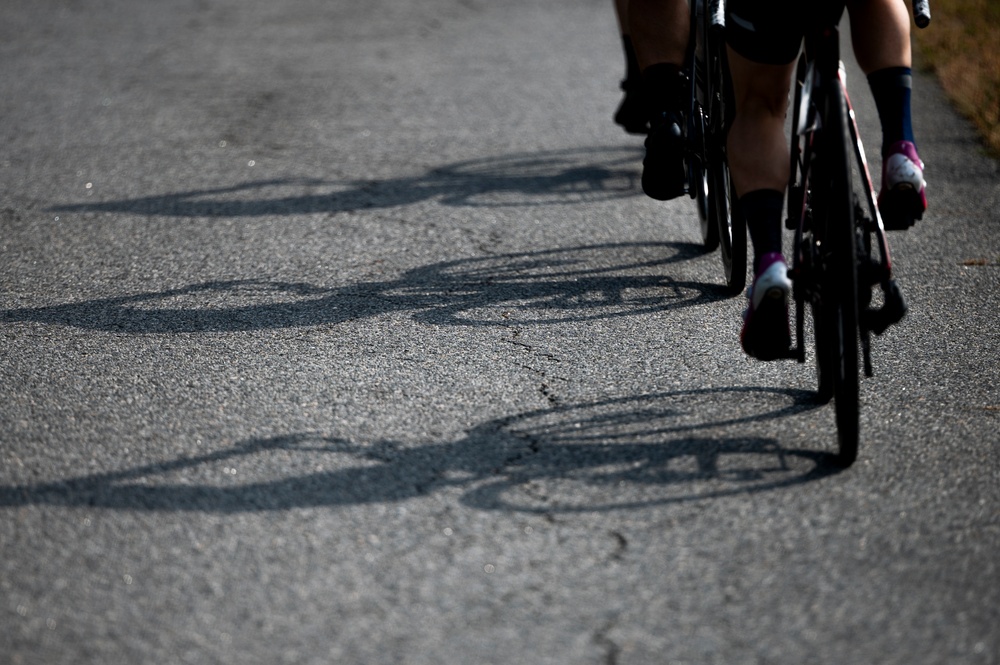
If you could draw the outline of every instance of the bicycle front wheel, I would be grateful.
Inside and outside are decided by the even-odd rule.
[[[816,331],[821,393],[832,387],[839,446],[839,462],[846,467],[856,460],[859,441],[859,358],[857,263],[857,232],[855,224],[849,152],[850,143],[846,99],[839,80],[833,79],[826,93],[826,111],[817,170],[813,182],[813,209],[821,244],[822,278],[819,297],[819,310],[816,314]]]

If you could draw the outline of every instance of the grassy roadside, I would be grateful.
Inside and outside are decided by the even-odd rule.
[[[991,155],[1000,157],[1000,42],[1000,3],[996,0],[931,0],[932,22],[926,30],[914,29],[919,62],[931,69],[937,76],[946,92],[961,112],[969,118],[979,130]]]

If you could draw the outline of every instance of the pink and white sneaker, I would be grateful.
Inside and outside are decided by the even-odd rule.
[[[740,337],[742,347],[747,354],[760,360],[774,360],[788,357],[791,344],[789,324],[788,297],[793,286],[788,276],[788,268],[780,252],[764,254],[759,263],[759,270],[747,294],[750,303],[744,314],[744,322]]]
[[[900,141],[890,146],[883,156],[882,187],[878,197],[878,206],[886,229],[895,230],[904,230],[913,225],[915,221],[921,219],[927,207],[927,201],[925,192],[926,184],[923,176],[924,164],[920,159],[912,142]]]

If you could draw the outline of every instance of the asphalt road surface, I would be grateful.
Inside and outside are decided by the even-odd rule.
[[[638,191],[642,142],[611,123],[624,67],[610,0],[236,1],[4,0],[0,16],[0,663],[528,663],[1000,663],[1000,369],[1000,172],[927,74],[916,77],[916,125],[932,208],[916,229],[891,235],[898,276],[912,310],[905,322],[875,341],[875,378],[863,382],[862,446],[858,463],[842,472],[828,462],[836,441],[832,408],[815,404],[813,364],[752,362],[737,347],[742,299],[724,295],[718,255],[702,253],[692,201],[654,202]],[[863,134],[877,145],[877,120],[862,76],[850,70]]]

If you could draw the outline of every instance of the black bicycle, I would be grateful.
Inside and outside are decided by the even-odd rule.
[[[747,273],[747,237],[745,219],[740,215],[732,213],[736,199],[730,176],[726,151],[727,130],[733,114],[724,30],[725,24],[725,0],[694,0],[692,4],[690,33],[686,69],[690,84],[690,102],[687,114],[687,144],[686,157],[688,192],[697,204],[704,247],[709,252],[719,247],[727,289],[733,294],[741,292],[745,286]]]
[[[791,356],[805,363],[804,307],[808,302],[812,313],[819,396],[823,402],[834,399],[840,462],[845,467],[856,461],[859,441],[859,354],[867,377],[872,377],[871,334],[879,335],[904,317],[907,307],[893,275],[888,241],[876,201],[864,151],[847,90],[839,53],[839,32],[836,25],[820,27],[806,35],[805,48],[798,63],[792,119],[791,176],[788,191],[788,227],[795,230],[793,264],[790,273],[795,304],[797,345]],[[914,10],[918,26],[926,27],[930,17],[927,0],[914,0]]]

